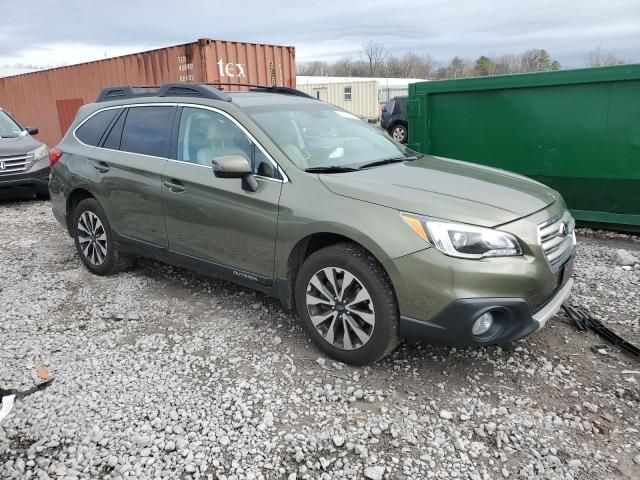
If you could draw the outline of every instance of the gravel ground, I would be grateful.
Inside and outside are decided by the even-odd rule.
[[[457,349],[424,345],[400,347],[392,356],[368,368],[354,368],[325,359],[315,350],[293,317],[273,301],[253,291],[144,259],[126,273],[106,278],[92,275],[81,266],[70,238],[53,219],[48,202],[0,199],[0,343],[0,386],[24,389],[36,383],[36,369],[45,365],[57,379],[48,389],[19,401],[0,427],[0,478],[34,478],[299,479],[314,478],[599,479],[640,478],[640,363],[590,333],[579,333],[561,314],[550,321],[545,329],[508,348]],[[625,267],[615,264],[621,254],[640,256],[638,237],[584,230],[576,265],[577,284],[572,300],[587,306],[627,340],[640,345],[640,265]]]

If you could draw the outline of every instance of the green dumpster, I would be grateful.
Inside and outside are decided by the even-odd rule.
[[[410,85],[407,111],[409,122],[409,147],[420,152],[493,166],[527,175],[561,192],[576,219],[583,222],[621,226],[635,230],[640,229],[640,64],[595,68],[415,83]]]

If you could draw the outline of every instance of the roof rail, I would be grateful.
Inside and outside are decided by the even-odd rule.
[[[214,86],[236,86],[247,87],[251,91],[267,91],[267,92],[284,94],[298,96],[312,99],[316,99],[316,98],[300,90],[288,87],[280,86],[273,86],[253,84],[234,83],[214,82],[210,82],[203,85]]]
[[[231,97],[226,93],[209,85],[203,84],[173,83],[165,83],[160,86],[121,86],[109,87],[102,90],[95,102],[100,102],[130,98],[151,97],[197,97],[225,101],[231,101]]]

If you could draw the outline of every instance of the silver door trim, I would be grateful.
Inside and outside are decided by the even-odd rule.
[[[253,175],[258,178],[283,183],[289,183],[288,177],[280,166],[267,151],[243,125],[230,114],[218,108],[203,105],[188,103],[162,102],[156,103],[138,103],[105,107],[97,110],[84,119],[73,129],[72,134],[75,140],[80,144],[88,148],[112,152],[119,152],[151,158],[171,161],[189,165],[194,165],[206,168],[210,167],[180,160],[161,157],[122,150],[117,150],[89,145],[83,142],[77,137],[76,133],[78,129],[94,116],[103,111],[115,109],[123,109],[133,107],[148,107],[167,106],[178,107],[176,106],[195,108],[212,111],[216,113],[220,114],[231,121],[254,143],[277,170],[282,177],[282,180],[258,175]]]

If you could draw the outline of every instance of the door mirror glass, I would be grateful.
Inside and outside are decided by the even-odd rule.
[[[214,158],[212,164],[214,175],[219,178],[240,178],[248,174],[252,174],[251,166],[247,158],[239,154],[235,154],[231,155],[226,155]]]
[[[39,131],[38,128],[32,127],[27,127],[26,129],[28,134],[31,135],[37,135]]]

